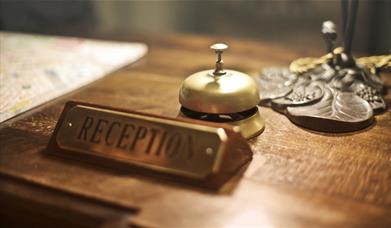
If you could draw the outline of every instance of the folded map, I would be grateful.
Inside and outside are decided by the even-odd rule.
[[[39,105],[94,81],[117,69],[134,62],[146,54],[147,48],[146,44],[135,43],[104,41],[79,38],[51,36],[5,32],[0,32],[0,122],[2,122]]]

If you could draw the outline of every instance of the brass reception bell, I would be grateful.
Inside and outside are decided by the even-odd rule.
[[[246,138],[251,138],[261,133],[264,128],[264,121],[259,112],[257,106],[260,101],[259,91],[256,83],[251,77],[244,73],[232,70],[225,70],[223,65],[222,54],[228,47],[226,44],[219,43],[211,46],[217,56],[216,66],[214,70],[207,70],[195,73],[185,79],[181,87],[179,95],[179,101],[182,106],[180,116],[184,116],[195,119],[215,122],[226,123],[239,127],[241,134]]]

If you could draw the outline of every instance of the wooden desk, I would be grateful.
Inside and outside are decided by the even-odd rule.
[[[54,157],[41,153],[48,141],[65,102],[69,100],[74,100],[132,109],[139,111],[175,117],[179,109],[178,90],[182,80],[193,72],[213,67],[214,55],[208,48],[214,41],[225,41],[232,48],[224,55],[227,67],[250,73],[271,65],[286,65],[293,59],[308,53],[298,53],[278,45],[238,39],[180,35],[172,35],[157,38],[149,37],[137,41],[148,42],[150,50],[147,56],[137,63],[112,74],[97,82],[26,113],[1,125],[0,178],[11,177],[118,205],[127,208],[139,208],[130,222],[134,224],[158,227],[189,227],[254,225],[287,227],[298,226],[310,227],[329,226],[391,226],[391,110],[377,116],[373,127],[358,132],[346,134],[329,134],[310,132],[291,123],[286,117],[266,108],[260,108],[266,122],[266,129],[262,135],[250,141],[254,154],[253,161],[216,193],[186,185],[104,169],[95,166]],[[390,74],[385,77],[388,88],[391,84]],[[391,94],[385,100],[391,106]]]

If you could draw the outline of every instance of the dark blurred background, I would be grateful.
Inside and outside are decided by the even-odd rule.
[[[100,1],[86,0],[82,1],[66,0],[0,0],[0,29],[4,30],[37,33],[89,37],[125,37],[134,34],[150,34],[185,33],[240,37],[281,43],[297,49],[319,49],[325,47],[320,34],[321,25],[324,20],[332,20],[340,25],[341,4],[339,0],[316,0],[240,1],[236,0],[216,1],[202,1],[198,0],[182,1],[177,0],[167,1]],[[353,46],[355,52],[374,54],[387,54],[391,52],[391,0],[360,0],[358,18]]]

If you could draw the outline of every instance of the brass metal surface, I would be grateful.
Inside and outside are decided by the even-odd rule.
[[[307,57],[299,58],[291,62],[289,66],[289,70],[294,73],[297,74],[302,74],[307,72],[327,62],[328,61],[333,59],[333,55],[334,54],[342,54],[344,49],[342,48],[344,47],[338,47],[333,50],[333,54],[332,53],[328,53],[318,58],[314,57]]]
[[[223,51],[227,49],[228,45],[222,43],[218,43],[211,46],[217,55],[216,66],[214,70],[207,70],[198,72],[191,75],[185,79],[181,86],[179,94],[179,101],[182,106],[181,111],[179,115],[201,120],[216,122],[223,122],[234,127],[239,127],[241,135],[246,138],[251,138],[261,133],[264,128],[264,121],[256,108],[260,101],[259,91],[258,86],[253,78],[246,74],[237,71],[224,69],[224,62],[222,58]]]
[[[333,59],[333,55],[329,53],[318,58],[314,57],[309,57],[299,58],[291,62],[289,69],[292,72],[296,74],[302,74],[314,69],[327,62]],[[356,63],[363,67],[369,68],[370,73],[376,74],[380,71],[391,71],[391,55],[381,55],[379,56],[375,56],[361,57],[356,59]],[[342,54],[344,50],[343,47],[338,47],[333,50],[333,54]]]
[[[356,62],[359,64],[368,68],[372,74],[375,74],[379,72],[380,71],[391,71],[391,55],[383,55],[379,56],[371,56],[358,58]]]
[[[194,111],[208,113],[214,113],[218,114],[225,113],[235,113],[245,111],[257,106],[260,100],[259,95],[259,91],[256,82],[249,76],[240,72],[232,70],[225,70],[226,74],[221,76],[213,76],[213,70],[206,70],[191,75],[187,78],[186,78],[181,87],[179,97],[179,102],[185,107]]]
[[[210,127],[154,117],[122,112],[99,108],[77,105],[69,110],[60,126],[56,139],[58,146],[62,149],[76,151],[119,161],[164,173],[169,173],[177,175],[200,179],[218,171],[223,154],[227,136],[223,128]]]
[[[179,101],[182,106],[193,111],[212,114],[225,114],[242,112],[256,107],[260,101],[258,87],[255,81],[251,77],[244,73],[232,70],[224,70],[224,62],[222,58],[223,51],[227,49],[228,45],[222,43],[218,43],[211,46],[210,48],[214,50],[217,56],[216,67],[214,70],[207,70],[198,72],[191,75],[185,79],[181,86],[179,94]]]
[[[228,123],[233,126],[238,126],[241,134],[244,138],[249,139],[259,135],[260,134],[264,131],[265,127],[265,122],[261,115],[260,114],[258,110],[256,113],[247,118],[241,120],[230,122]]]

